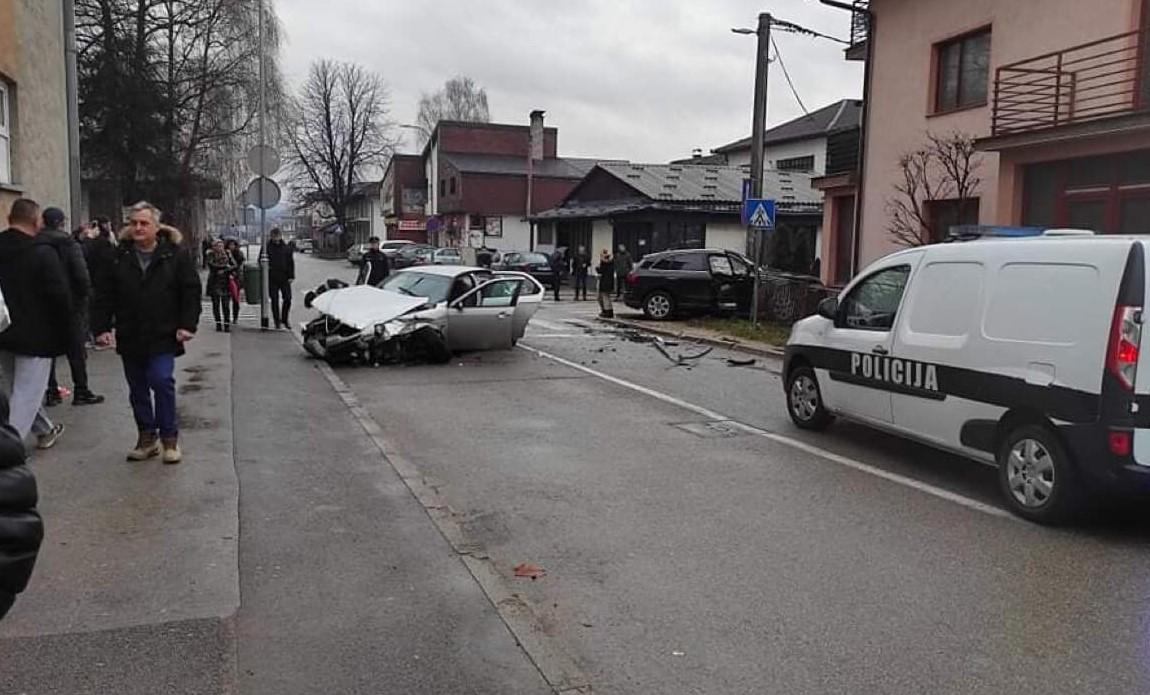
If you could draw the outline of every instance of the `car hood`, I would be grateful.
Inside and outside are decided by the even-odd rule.
[[[313,300],[313,308],[355,329],[362,330],[394,319],[429,303],[428,298],[412,297],[366,285],[362,285],[324,292]]]

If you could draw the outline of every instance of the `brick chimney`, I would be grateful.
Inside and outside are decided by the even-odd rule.
[[[545,112],[542,110],[534,110],[530,114],[529,154],[532,160],[539,161],[544,160],[544,116]]]

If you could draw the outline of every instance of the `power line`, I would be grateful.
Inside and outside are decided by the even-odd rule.
[[[798,93],[790,76],[773,36],[771,38],[771,44],[775,51],[775,57],[781,67],[783,74],[790,89],[798,104],[805,115],[809,117],[810,113]]]
[[[833,41],[841,44],[850,46],[851,42],[834,36],[828,35],[788,21],[772,18],[772,25],[781,31],[791,33],[801,34]]]

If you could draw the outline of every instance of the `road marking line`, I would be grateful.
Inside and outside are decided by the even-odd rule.
[[[537,326],[554,332],[564,331],[569,329],[569,326],[559,324],[535,317],[533,317],[528,324],[529,327]]]
[[[739,422],[727,416],[670,395],[605,373],[527,345],[519,344],[520,348],[537,355],[628,389],[692,412],[711,420],[728,422],[746,432],[818,457],[830,462],[865,473],[986,514],[1006,519],[1017,520],[1015,516],[1005,510],[919,480],[891,472],[785,435],[775,433]]]

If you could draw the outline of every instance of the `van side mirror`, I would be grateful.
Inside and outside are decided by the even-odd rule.
[[[832,297],[822,300],[819,304],[817,310],[818,315],[829,320],[835,320],[837,316],[839,305],[839,301],[837,297]]]

